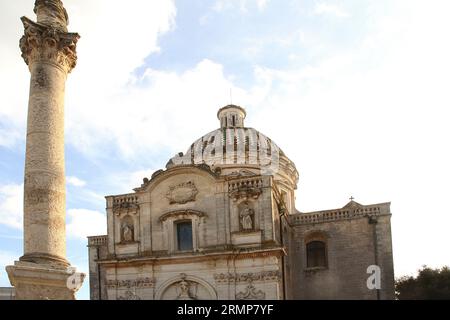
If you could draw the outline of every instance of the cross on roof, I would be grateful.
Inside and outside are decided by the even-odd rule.
[[[355,199],[352,195],[349,199],[351,200],[349,201],[353,201]]]

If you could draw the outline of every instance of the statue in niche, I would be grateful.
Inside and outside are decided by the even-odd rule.
[[[178,293],[177,300],[195,300],[196,298],[196,296],[191,293],[190,290],[190,284],[187,280],[186,282],[186,275],[182,273],[182,277],[180,282],[178,282],[177,287],[178,288],[177,293]]]
[[[132,221],[130,221],[130,219],[125,218],[122,227],[122,241],[125,242],[133,242],[134,240],[134,229]]]
[[[241,227],[242,230],[253,230],[254,226],[253,228],[254,210],[247,204],[249,203],[245,203],[245,205],[241,210],[239,214]]]

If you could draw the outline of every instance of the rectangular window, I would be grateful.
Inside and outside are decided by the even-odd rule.
[[[326,247],[324,242],[320,241],[312,241],[308,243],[307,243],[306,247],[307,251],[307,266],[308,268],[317,267],[326,267],[327,263],[326,258]]]
[[[193,250],[192,226],[192,221],[182,221],[184,222],[180,222],[176,223],[177,235],[177,247],[179,251],[184,251]]]

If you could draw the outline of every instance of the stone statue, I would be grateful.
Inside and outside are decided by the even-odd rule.
[[[191,294],[190,289],[190,283],[185,279],[186,277],[183,273],[181,281],[178,283],[178,287],[179,291],[178,293],[177,300],[195,300],[196,298],[195,296]]]
[[[133,231],[133,227],[128,224],[125,224],[123,227],[123,241],[127,242],[131,242],[134,241]]]
[[[68,16],[67,12],[62,3],[61,0],[35,0],[35,6],[34,11],[37,16],[37,22],[41,24],[46,25],[58,29],[62,31],[67,32],[67,26],[69,22]]]
[[[249,204],[246,204],[246,205],[241,211],[239,215],[240,215],[240,219],[242,230],[252,230],[253,228],[253,222],[254,210],[247,205]]]

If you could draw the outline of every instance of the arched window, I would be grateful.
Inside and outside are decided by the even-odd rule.
[[[193,244],[192,225],[192,221],[190,220],[184,220],[186,221],[181,221],[174,223],[176,224],[177,250],[182,251],[186,251],[193,250]]]
[[[320,241],[314,240],[316,241],[311,241],[306,244],[307,260],[307,268],[322,267],[327,267],[326,245],[324,241]]]

